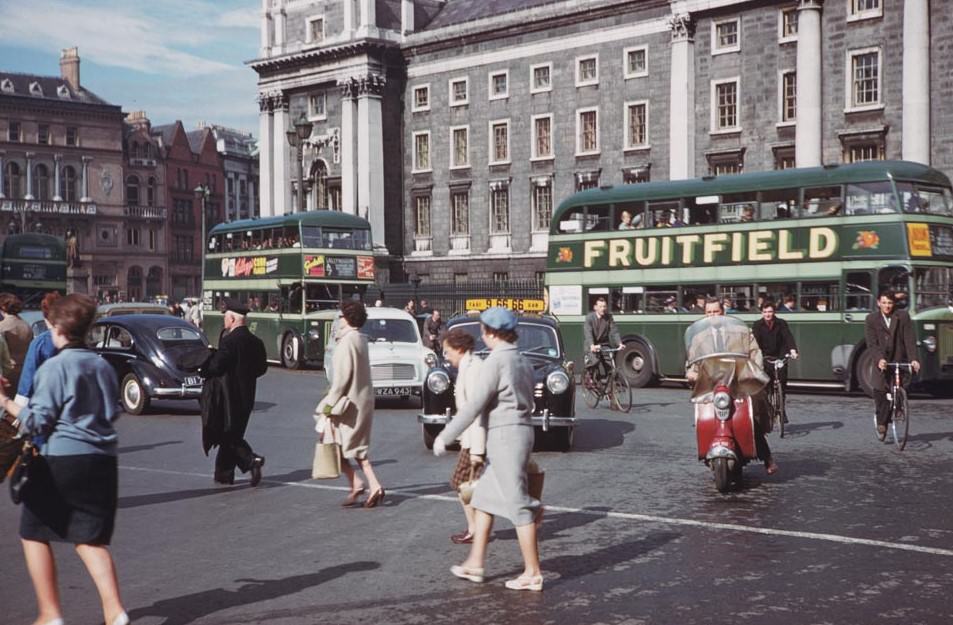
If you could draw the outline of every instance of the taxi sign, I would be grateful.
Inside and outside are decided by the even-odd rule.
[[[545,301],[540,299],[508,298],[478,298],[465,300],[465,309],[471,311],[482,311],[494,307],[501,307],[513,310],[527,312],[541,313],[545,311]]]

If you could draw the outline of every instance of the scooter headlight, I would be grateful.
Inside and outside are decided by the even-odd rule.
[[[713,401],[715,407],[720,410],[724,410],[728,409],[731,403],[731,398],[729,394],[723,391],[721,391],[714,394]]]
[[[427,378],[427,385],[430,391],[436,394],[441,394],[447,391],[449,387],[449,378],[445,372],[441,371],[432,371]]]
[[[546,383],[550,392],[554,394],[560,394],[566,391],[569,386],[569,378],[563,371],[554,371],[547,376]]]

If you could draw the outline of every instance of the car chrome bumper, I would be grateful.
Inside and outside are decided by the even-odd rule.
[[[575,417],[551,415],[546,412],[541,415],[532,415],[531,422],[534,427],[540,427],[547,432],[550,428],[567,427],[574,427],[576,423]],[[427,425],[446,425],[452,419],[452,415],[442,414],[418,414],[417,419],[419,423]]]
[[[169,388],[163,387],[151,389],[151,396],[158,398],[200,398],[202,391],[202,387],[192,387],[180,386],[182,387]]]

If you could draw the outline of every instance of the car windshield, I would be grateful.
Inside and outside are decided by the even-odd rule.
[[[418,343],[419,339],[415,325],[412,321],[404,319],[368,319],[361,331],[368,336],[370,341],[375,342]]]
[[[520,322],[516,330],[518,335],[517,346],[520,352],[529,355],[537,355],[549,357],[560,357],[559,343],[555,329],[545,324]],[[461,328],[475,338],[474,353],[488,353],[487,348],[481,337],[479,322],[472,322],[452,326]]]

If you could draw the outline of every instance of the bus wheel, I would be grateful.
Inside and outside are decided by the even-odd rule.
[[[877,364],[871,351],[865,349],[858,358],[855,367],[855,378],[862,391],[869,396],[873,396],[873,387],[877,374]]]
[[[654,372],[649,349],[642,341],[632,341],[625,344],[617,357],[617,365],[623,373],[632,388],[646,387],[654,379]]]
[[[292,370],[300,369],[303,365],[304,361],[301,342],[300,338],[290,332],[285,337],[282,346],[282,362],[285,367]]]

